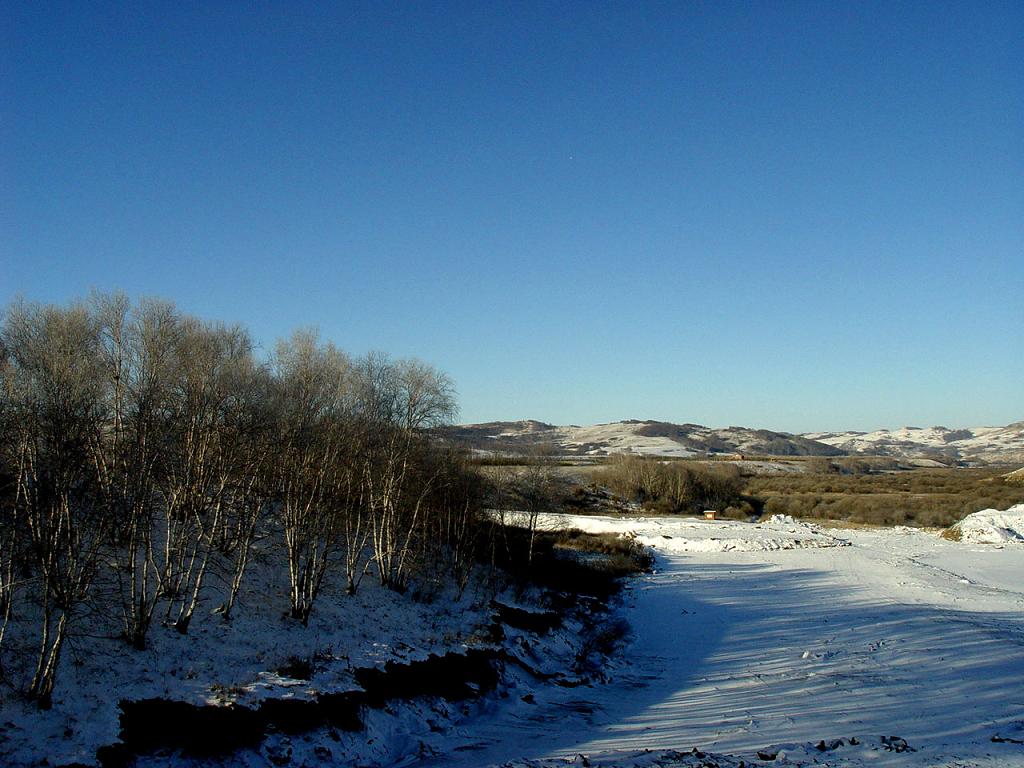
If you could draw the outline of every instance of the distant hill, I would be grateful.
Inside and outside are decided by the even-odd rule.
[[[797,435],[740,427],[716,429],[694,424],[675,424],[666,422],[634,420],[589,426],[557,426],[531,420],[512,422],[495,422],[454,426],[443,429],[442,434],[455,443],[478,450],[498,452],[516,452],[541,444],[553,445],[563,454],[601,456],[619,453],[685,457],[710,454],[746,454],[786,456],[809,455],[831,456],[844,454],[841,449]]]
[[[442,428],[441,435],[459,445],[487,452],[519,452],[543,444],[555,446],[564,455],[601,456],[623,453],[682,457],[724,454],[799,456],[877,455],[906,458],[1007,463],[1024,461],[1024,421],[1001,427],[954,429],[939,426],[926,428],[909,427],[871,432],[824,432],[796,434],[736,426],[713,428],[691,423],[681,424],[649,420],[632,420],[587,426],[559,426],[533,420],[458,425]]]
[[[805,437],[839,448],[846,453],[884,455],[898,457],[938,458],[992,462],[1024,462],[1024,420],[1002,427],[984,427],[951,429],[943,426],[922,428],[909,426],[891,430],[885,429],[867,433],[859,432],[829,432],[807,433]]]

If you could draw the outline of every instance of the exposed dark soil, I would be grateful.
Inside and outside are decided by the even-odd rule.
[[[498,622],[513,628],[540,634],[546,634],[562,625],[564,619],[560,613],[553,611],[531,611],[493,601],[492,606],[496,609]]]
[[[311,700],[285,699],[268,699],[255,708],[236,705],[199,705],[159,698],[120,702],[120,743],[101,748],[96,757],[104,768],[123,768],[132,764],[135,756],[162,750],[172,750],[191,757],[208,757],[229,754],[241,748],[256,748],[271,731],[293,734],[329,727],[345,731],[357,731],[363,729],[363,708],[382,708],[390,700],[408,700],[420,697],[437,697],[452,701],[460,701],[487,693],[498,685],[504,654],[500,649],[474,649],[464,653],[451,653],[405,664],[389,662],[382,668],[363,668],[355,671],[355,677],[362,689],[347,692],[322,694]]]

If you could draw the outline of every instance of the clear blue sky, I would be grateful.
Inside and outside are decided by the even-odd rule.
[[[375,349],[420,357],[449,372],[458,384],[463,421],[534,418],[565,424],[643,418],[803,430],[934,424],[961,426],[1024,420],[1024,6],[1020,2],[580,3],[14,3],[3,0],[0,45],[0,303],[16,296],[61,303],[95,288],[166,297],[203,317],[243,322],[266,348],[295,327],[313,325],[353,354]]]

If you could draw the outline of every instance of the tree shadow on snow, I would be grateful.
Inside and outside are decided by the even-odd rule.
[[[874,737],[896,734],[921,747],[954,744],[974,743],[990,752],[992,735],[1019,727],[1024,718],[1024,618],[1018,613],[990,613],[901,604],[845,582],[830,570],[784,569],[770,563],[708,564],[677,557],[659,559],[655,573],[633,580],[626,614],[635,635],[621,653],[628,662],[618,667],[611,683],[568,691],[547,687],[532,690],[531,704],[515,697],[465,724],[458,752],[445,757],[446,764],[487,764],[518,758],[623,750],[699,748],[742,752],[778,743],[802,743],[854,735]]]

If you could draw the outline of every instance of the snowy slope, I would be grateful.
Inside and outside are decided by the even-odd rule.
[[[804,434],[807,438],[833,446],[847,453],[862,453],[899,456],[942,456],[958,459],[973,459],[995,461],[1016,461],[1024,458],[1024,422],[1017,422],[1004,427],[981,427],[966,429],[950,429],[939,426],[926,428],[904,427],[897,429],[883,429],[867,433],[852,432],[838,433],[822,432]]]
[[[1002,427],[980,427],[968,429],[951,429],[944,427],[883,429],[872,432],[817,432],[800,435],[734,426],[717,429],[695,424],[678,424],[648,420],[615,422],[588,426],[557,426],[535,421],[505,422],[462,425],[443,429],[441,433],[454,442],[482,451],[517,452],[539,444],[553,445],[566,454],[597,456],[622,453],[685,457],[713,453],[786,456],[858,454],[885,455],[897,457],[1006,462],[1024,461],[1024,421]]]
[[[313,699],[318,691],[346,690],[356,687],[351,674],[353,667],[381,665],[389,661],[408,661],[461,648],[468,637],[490,621],[490,614],[471,593],[458,598],[449,591],[438,594],[431,604],[385,589],[368,576],[354,597],[347,595],[337,579],[326,584],[307,627],[287,618],[287,578],[278,559],[257,549],[235,616],[229,623],[209,611],[224,596],[213,592],[206,602],[207,610],[195,618],[186,636],[159,624],[151,630],[148,649],[136,651],[83,618],[77,626],[63,657],[52,709],[42,712],[5,686],[0,686],[0,767],[38,766],[44,757],[52,765],[71,763],[95,764],[97,748],[118,741],[118,701],[169,697],[191,703],[256,705],[264,698]],[[296,679],[277,671],[295,659],[315,659],[312,678]],[[17,621],[8,631],[18,633]]]
[[[349,764],[519,768],[588,765],[609,768],[784,766],[813,765],[852,768],[1024,767],[1024,546],[953,542],[916,529],[828,530],[780,516],[760,524],[673,517],[550,517],[542,520],[544,527],[571,526],[633,535],[657,551],[656,571],[632,582],[620,611],[631,627],[631,640],[607,668],[608,683],[559,685],[513,670],[504,690],[469,707],[425,699],[370,713],[367,732],[339,736],[324,729],[301,735],[276,734],[266,748],[215,761],[224,766]],[[270,694],[303,697],[314,687],[334,687],[348,665],[422,655],[470,641],[489,614],[446,595],[432,603],[417,603],[369,585],[354,598],[329,595],[308,631],[279,620],[282,604],[271,600],[258,616],[227,626],[210,617],[188,637],[157,631],[152,650],[140,655],[111,640],[80,638],[107,651],[81,668],[69,662],[65,686],[51,713],[29,711],[14,696],[4,701],[0,727],[0,764],[33,765],[45,754],[51,764],[91,759],[94,748],[117,735],[116,699],[177,693],[197,702],[227,697],[246,703]],[[508,639],[523,657],[549,673],[570,668],[578,648],[578,626],[544,636],[512,633]],[[313,654],[349,662],[305,681],[264,673],[289,656]],[[212,764],[171,753],[146,757],[139,766],[195,766]],[[249,599],[275,594],[274,584],[256,583]],[[1000,514],[1019,521],[1024,506]]]
[[[586,426],[557,426],[535,421],[521,421],[463,425],[442,429],[441,433],[450,440],[474,449],[498,452],[520,451],[539,444],[553,445],[566,454],[598,456],[621,453],[684,457],[714,453],[734,453],[765,455],[839,455],[841,451],[831,446],[796,435],[741,427],[731,427],[716,429],[694,424],[677,424],[655,421],[626,421]]]

